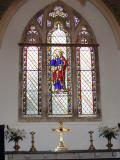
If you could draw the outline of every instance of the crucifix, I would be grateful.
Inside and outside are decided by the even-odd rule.
[[[67,128],[64,128],[63,123],[64,122],[59,122],[59,128],[53,129],[52,130],[58,133],[59,133],[59,143],[57,147],[56,146],[55,151],[63,151],[67,150],[67,148],[64,143],[64,138],[63,137],[64,133],[68,132],[69,131],[71,130]]]

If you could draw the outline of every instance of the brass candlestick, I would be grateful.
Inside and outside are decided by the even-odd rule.
[[[34,138],[35,132],[33,131],[30,132],[31,136],[31,145],[30,152],[34,152],[37,151],[34,144],[35,144],[35,142]]]
[[[93,144],[93,135],[94,131],[90,131],[88,132],[90,135],[90,145],[89,150],[95,150],[95,146]]]
[[[64,128],[63,126],[63,122],[59,122],[59,128],[53,129],[52,130],[57,132],[58,134],[59,132],[59,143],[57,147],[56,146],[55,151],[63,151],[67,150],[67,148],[64,143],[64,138],[63,137],[64,133],[68,132],[69,131],[71,130],[67,128]]]

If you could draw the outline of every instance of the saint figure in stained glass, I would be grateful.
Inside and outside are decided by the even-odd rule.
[[[53,54],[53,58],[51,59],[50,64],[52,68],[52,79],[55,92],[56,91],[60,91],[62,88],[62,90],[66,89],[65,82],[65,74],[67,65],[67,61],[65,57],[64,56],[64,52],[60,49],[56,49]]]

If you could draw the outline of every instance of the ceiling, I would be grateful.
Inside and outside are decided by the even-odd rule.
[[[120,0],[102,0],[112,12],[115,17],[117,20],[120,26]]]
[[[15,0],[0,0],[0,19],[1,19],[3,15],[8,8]]]
[[[106,4],[109,9],[110,9],[117,20],[120,26],[120,0],[100,0],[102,1]],[[7,10],[8,8],[15,0],[0,0],[0,20],[4,14]]]

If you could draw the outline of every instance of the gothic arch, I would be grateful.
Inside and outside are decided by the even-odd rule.
[[[95,5],[106,19],[111,27],[112,30],[114,34],[118,48],[120,48],[120,27],[117,21],[110,10],[108,8],[103,2],[99,0],[100,1],[92,0],[88,0]],[[11,19],[15,14],[19,8],[27,2],[27,0],[17,0],[13,2],[13,3],[8,9],[2,18],[0,22],[0,47],[1,47],[5,32],[9,23]],[[80,5],[85,5],[85,1],[87,0],[77,0],[82,4]]]
[[[31,114],[35,119],[42,120],[44,116],[44,120],[58,120],[61,116],[67,121],[71,119],[76,121],[79,120],[87,120],[92,117],[92,120],[96,120],[101,118],[100,112],[100,108],[97,104],[100,98],[98,85],[99,83],[99,76],[96,74],[99,73],[99,67],[96,68],[96,64],[98,61],[98,53],[97,49],[98,45],[94,34],[91,27],[83,17],[75,10],[62,2],[58,2],[58,1],[46,6],[34,15],[28,23],[23,33],[20,45],[21,49],[20,59],[21,63],[21,67],[20,78],[22,81],[22,88],[20,80],[20,98],[21,99],[19,107],[19,119],[24,120],[28,119],[31,120]],[[89,84],[87,84],[87,77],[89,77]],[[35,114],[38,117],[34,117]],[[41,36],[40,32],[43,33]],[[53,37],[53,32],[55,34]]]

